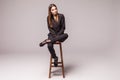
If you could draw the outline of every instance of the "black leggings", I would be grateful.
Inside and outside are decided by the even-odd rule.
[[[48,43],[48,49],[53,59],[54,58],[56,57],[56,55],[53,44],[57,41],[63,42],[64,41],[68,38],[68,34],[66,33],[59,35],[55,37],[51,35],[48,36],[48,39],[52,40],[50,41],[52,42]]]

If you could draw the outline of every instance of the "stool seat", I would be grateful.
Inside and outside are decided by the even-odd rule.
[[[58,66],[56,67],[61,67],[62,68],[62,72],[63,78],[65,78],[64,69],[63,57],[62,48],[62,43],[58,41],[55,41],[57,42],[53,44],[58,45],[59,45],[60,49],[60,60],[61,58],[60,63],[58,60]],[[49,78],[51,78],[51,71],[52,73],[51,69],[56,66],[52,65],[55,63],[53,62],[52,61],[52,56],[50,56],[50,61],[49,74]],[[59,64],[60,64],[60,65],[59,66]]]

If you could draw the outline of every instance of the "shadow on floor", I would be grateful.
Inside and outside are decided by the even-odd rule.
[[[69,73],[71,73],[76,69],[76,65],[71,64],[68,64],[64,65],[64,71],[66,77]],[[57,69],[52,71],[52,76],[63,76],[62,73],[62,68],[55,68]]]
[[[64,66],[65,75],[67,75],[75,70],[77,66],[73,64],[68,64]]]

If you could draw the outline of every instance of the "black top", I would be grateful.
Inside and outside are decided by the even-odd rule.
[[[50,27],[48,21],[48,16],[47,19],[47,23],[49,31],[49,34],[55,35],[59,35],[64,33],[65,27],[65,18],[63,14],[58,13],[58,21],[56,22],[52,17],[52,27]]]

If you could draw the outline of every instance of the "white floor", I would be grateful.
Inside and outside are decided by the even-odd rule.
[[[78,53],[74,53],[70,55],[68,53],[64,54],[65,75],[65,77],[64,79],[60,73],[61,69],[57,68],[53,69],[53,73],[51,80],[87,80],[120,80],[120,57],[118,52],[117,54],[117,50],[115,55],[114,52],[111,52],[111,54],[109,51],[105,53],[107,54],[101,53],[97,54],[85,53],[80,53],[77,55]],[[0,80],[50,80],[48,77],[49,65],[49,55],[45,53],[44,54],[40,53],[38,54],[1,54],[0,57]]]

